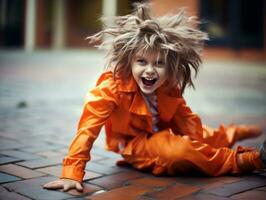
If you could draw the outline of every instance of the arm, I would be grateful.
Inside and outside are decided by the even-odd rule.
[[[72,142],[70,146],[68,154],[65,158],[63,162],[63,167],[61,179],[48,183],[43,186],[46,189],[63,189],[63,191],[67,191],[70,189],[75,189],[81,192],[83,188],[81,184],[83,179],[85,166],[90,159],[90,151],[92,147],[94,141],[97,137],[99,133],[101,128],[116,106],[119,100],[118,95],[116,89],[116,85],[112,77],[112,73],[104,73],[100,78],[97,83],[97,87],[90,91],[86,97],[86,101],[78,126],[77,133]]]
[[[90,151],[94,142],[98,135],[102,126],[111,114],[113,110],[118,104],[118,95],[116,89],[116,85],[112,77],[112,74],[105,74],[99,79],[97,87],[90,91],[86,97],[86,101],[82,115],[79,122],[78,127],[77,133],[72,142],[70,146],[68,154],[65,158],[63,162],[63,167],[62,174],[61,178],[65,178],[75,180],[81,182],[85,173],[84,172],[85,167],[86,163],[90,160]]]
[[[203,136],[203,132],[202,125],[200,118],[195,114],[191,111],[191,110],[186,104],[185,99],[184,101],[183,97],[177,109],[173,119],[175,124],[178,129],[178,130],[182,135],[186,135],[190,137],[189,138],[193,140],[197,140],[202,141]]]
[[[63,166],[61,178],[52,182],[48,183],[43,186],[46,189],[63,189],[64,193],[70,189],[75,189],[81,192],[83,189],[81,183],[85,174],[84,171],[86,164],[90,159],[90,151],[92,147],[93,143],[97,137],[99,133],[101,128],[113,110],[116,104],[116,100],[113,96],[108,89],[103,89],[100,84],[99,86],[95,88],[88,94],[86,98],[86,102],[78,126],[77,133],[74,138],[70,146],[68,154],[63,161]],[[107,96],[107,91],[110,93]]]

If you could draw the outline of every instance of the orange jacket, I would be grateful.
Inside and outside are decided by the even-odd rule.
[[[62,178],[70,178],[81,182],[83,178],[86,162],[90,160],[90,151],[94,141],[97,137],[103,125],[105,125],[106,131],[106,139],[107,149],[116,152],[121,152],[120,146],[140,134],[156,134],[152,132],[152,116],[133,77],[126,83],[119,79],[114,80],[112,72],[104,72],[98,80],[96,87],[87,94],[84,109],[78,125],[77,134],[73,140],[68,153],[63,162]],[[180,94],[179,90],[166,90],[165,85],[157,89],[158,110],[160,121],[158,124],[160,130],[168,129],[175,134],[186,135],[193,139],[202,141],[203,130],[201,122],[198,116],[194,114],[186,104],[184,100]]]

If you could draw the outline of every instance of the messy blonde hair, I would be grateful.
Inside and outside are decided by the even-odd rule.
[[[168,84],[169,88],[179,87],[182,94],[187,85],[194,87],[191,70],[194,69],[196,77],[201,61],[200,53],[203,47],[203,42],[208,39],[207,34],[197,29],[197,21],[192,17],[187,17],[184,9],[182,9],[175,15],[168,15],[156,18],[153,18],[150,13],[150,4],[144,3],[137,3],[135,6],[135,11],[131,14],[123,16],[117,16],[114,21],[114,25],[110,26],[105,25],[103,30],[94,35],[87,38],[91,43],[99,42],[105,34],[113,36],[112,40],[108,40],[101,43],[98,47],[107,49],[108,53],[108,61],[107,68],[113,66],[114,77],[121,76],[126,81],[131,75],[131,61],[133,57],[137,52],[150,50],[160,52],[165,58],[165,62],[167,66]],[[102,22],[106,22],[104,18]]]

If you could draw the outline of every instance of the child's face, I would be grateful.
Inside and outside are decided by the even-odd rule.
[[[152,95],[166,80],[166,64],[164,60],[164,57],[161,55],[156,51],[148,51],[146,52],[142,51],[137,53],[136,54],[133,58],[131,64],[132,70],[132,74],[134,78],[141,90],[145,95]]]

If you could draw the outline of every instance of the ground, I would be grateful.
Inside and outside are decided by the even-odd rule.
[[[75,133],[76,126],[81,112],[85,94],[95,83],[104,66],[104,53],[96,51],[83,51],[38,51],[31,53],[20,51],[0,51],[0,58],[0,199],[54,199],[80,199],[129,200],[137,199],[141,200],[160,199],[219,199],[223,200],[230,199],[264,199],[266,192],[266,172],[257,172],[241,176],[203,177],[183,177],[179,174],[175,177],[155,177],[147,173],[137,171],[131,168],[121,168],[114,164],[121,156],[104,150],[104,131],[102,131],[91,152],[92,159],[87,166],[83,194],[72,190],[67,193],[42,189],[42,185],[59,177],[60,173],[62,158],[66,154],[68,146]],[[203,123],[216,127],[221,123],[242,123],[257,124],[263,127],[264,131],[262,136],[241,142],[235,145],[254,146],[258,148],[266,136],[266,63],[218,60],[205,60],[201,71],[196,82],[196,91],[191,89],[186,92],[185,97],[192,110],[201,116]]]

